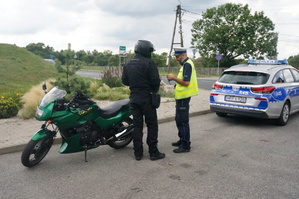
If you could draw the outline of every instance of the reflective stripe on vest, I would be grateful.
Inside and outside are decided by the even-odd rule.
[[[198,95],[198,87],[196,73],[195,68],[193,63],[189,58],[186,62],[190,64],[192,69],[191,77],[190,79],[190,83],[188,86],[184,86],[178,83],[176,83],[175,92],[175,99],[182,99],[197,95]],[[183,79],[183,65],[180,69],[180,70],[177,77],[180,79]]]

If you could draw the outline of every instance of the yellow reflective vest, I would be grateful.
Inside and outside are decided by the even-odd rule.
[[[196,73],[194,65],[192,61],[188,58],[188,59],[186,62],[190,64],[192,69],[191,77],[190,79],[190,83],[188,86],[184,86],[178,83],[176,83],[175,90],[175,99],[182,99],[197,95],[198,95],[198,87]],[[183,79],[183,67],[184,69],[183,65],[180,69],[180,70],[177,77],[180,79]]]

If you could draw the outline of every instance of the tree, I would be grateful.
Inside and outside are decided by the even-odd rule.
[[[288,61],[290,65],[292,65],[294,67],[299,68],[299,54],[294,56],[289,57]]]
[[[52,54],[54,53],[54,49],[51,47],[47,46],[46,47],[44,43],[31,43],[29,44],[25,47],[28,51],[29,51],[45,59],[49,59]]]
[[[262,58],[276,58],[277,54],[277,48],[278,34],[272,30],[274,30],[274,24],[268,17],[264,16],[264,12],[255,12],[252,16],[247,4],[243,6],[240,4],[227,3],[222,5],[217,8],[216,7],[208,9],[202,15],[202,19],[195,21],[192,25],[192,45],[197,48],[200,54],[207,63],[209,62],[205,59],[213,59],[215,62],[215,57],[217,53],[222,54],[223,58],[220,63],[223,68],[237,63],[236,58],[255,58],[253,59]]]
[[[89,82],[86,82],[80,78],[76,77],[75,74],[80,68],[81,67],[73,63],[74,51],[71,50],[71,44],[68,44],[68,50],[63,51],[63,54],[65,58],[65,64],[63,67],[59,61],[56,62],[56,69],[59,73],[60,74],[56,81],[54,83],[55,86],[60,86],[58,87],[62,88],[68,92],[66,93],[72,93],[78,91],[85,92],[86,94],[89,87]],[[65,74],[65,79],[64,77]]]
[[[158,67],[166,67],[167,53],[165,55],[165,53],[161,55],[160,55],[156,53],[152,53],[152,59],[155,63],[157,66]]]
[[[108,66],[118,66],[119,64],[119,56],[117,55],[114,55],[110,56],[110,57],[108,61]]]

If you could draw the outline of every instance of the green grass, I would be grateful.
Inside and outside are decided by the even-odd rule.
[[[31,87],[39,83],[57,75],[56,70],[54,66],[44,61],[41,57],[37,56],[25,49],[14,45],[8,44],[0,44],[0,94],[11,93],[24,93],[31,89]]]

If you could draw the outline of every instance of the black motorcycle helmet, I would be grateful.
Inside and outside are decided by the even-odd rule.
[[[149,41],[145,40],[138,40],[136,44],[135,45],[134,52],[137,53],[141,54],[146,57],[149,58],[151,58],[151,54],[154,50],[155,51],[153,44]]]

